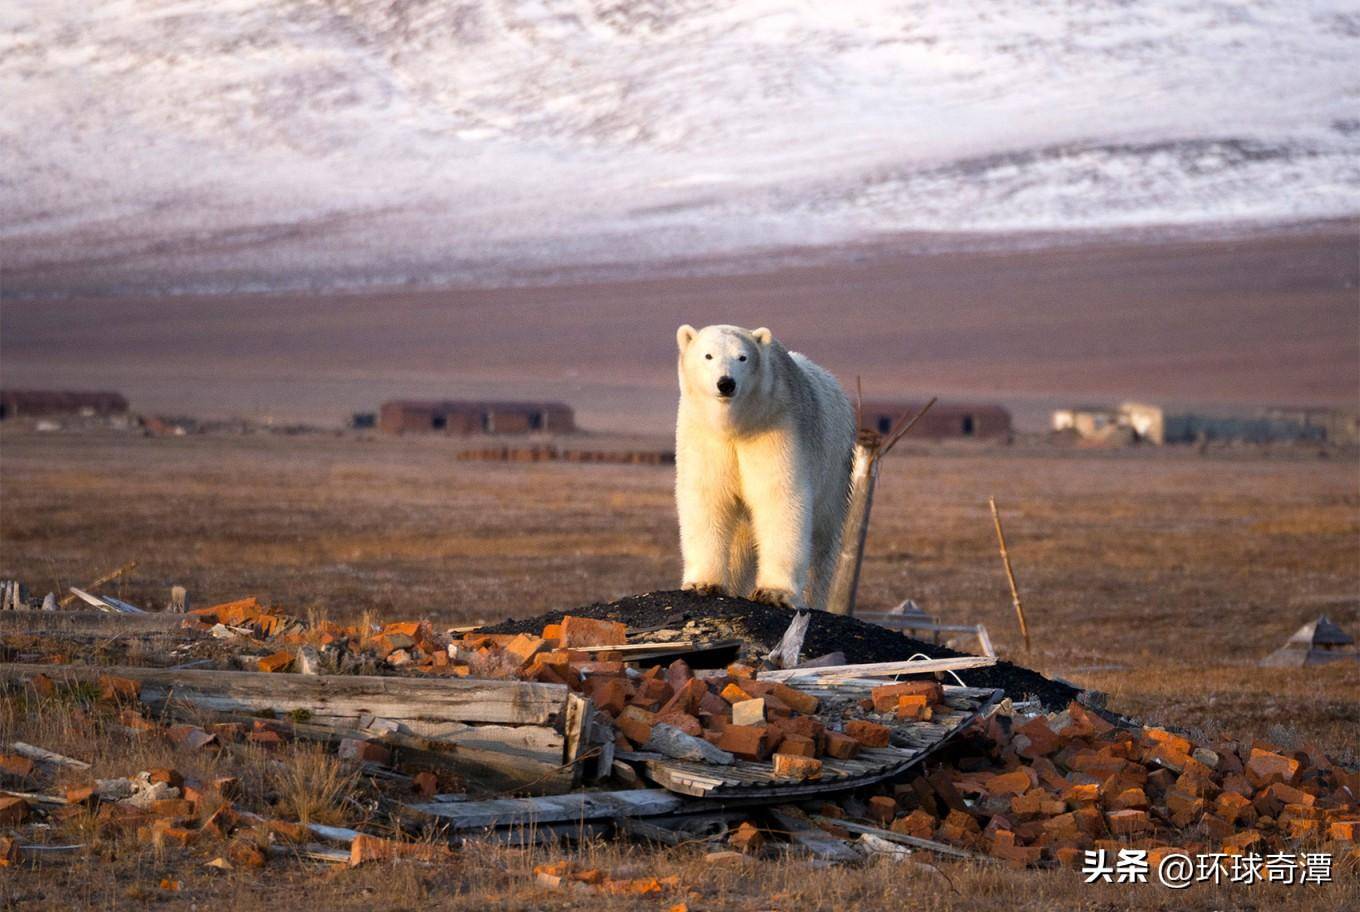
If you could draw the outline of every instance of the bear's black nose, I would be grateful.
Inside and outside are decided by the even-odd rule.
[[[717,388],[721,396],[726,397],[730,397],[734,392],[736,388],[736,384],[733,378],[729,376],[722,376],[717,382]]]

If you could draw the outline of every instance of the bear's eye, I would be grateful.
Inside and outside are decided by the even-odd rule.
[[[713,356],[710,354],[706,354],[705,356],[706,360],[712,360]]]
[[[742,355],[740,356],[739,357],[739,361],[744,362],[747,360],[747,356],[743,355]]]

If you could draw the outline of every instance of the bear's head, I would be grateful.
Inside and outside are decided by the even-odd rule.
[[[679,352],[679,377],[682,393],[697,401],[710,401],[721,408],[739,408],[744,401],[768,392],[769,372],[766,368],[773,339],[770,330],[764,327],[752,330],[730,325],[712,325],[699,330],[687,324],[677,328],[677,341]]]

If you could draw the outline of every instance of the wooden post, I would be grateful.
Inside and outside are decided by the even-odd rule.
[[[1024,639],[1025,647],[1027,654],[1031,649],[1031,641],[1014,573],[1008,554],[1001,522],[994,497],[989,497],[989,503],[999,544],[999,548],[1009,585],[1021,632]]]
[[[853,615],[855,599],[866,538],[871,505],[879,469],[878,457],[882,438],[876,432],[861,432],[855,444],[851,473],[850,500],[842,531],[841,548],[832,582],[828,594],[826,609],[833,614]]]
[[[842,530],[841,549],[827,600],[826,611],[836,614],[853,615],[873,495],[878,475],[879,462],[928,411],[938,399],[933,397],[916,415],[893,431],[885,441],[876,431],[859,431],[854,449],[851,473],[850,500]]]

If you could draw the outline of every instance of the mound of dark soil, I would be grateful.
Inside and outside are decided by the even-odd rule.
[[[763,655],[778,644],[794,612],[740,598],[705,596],[679,590],[647,593],[565,611],[555,611],[529,618],[511,619],[481,629],[492,633],[538,633],[546,624],[558,622],[566,614],[619,621],[635,629],[697,629],[704,635],[720,638],[734,637],[746,643],[752,653]],[[837,651],[844,653],[848,663],[902,661],[920,653],[935,659],[964,655],[960,652],[907,637],[897,632],[850,617],[815,611],[804,643],[804,657],[814,657]],[[1038,697],[1048,709],[1062,709],[1075,697],[1079,690],[1007,661],[994,666],[960,672],[960,677],[970,686],[1001,688],[1015,700]]]

